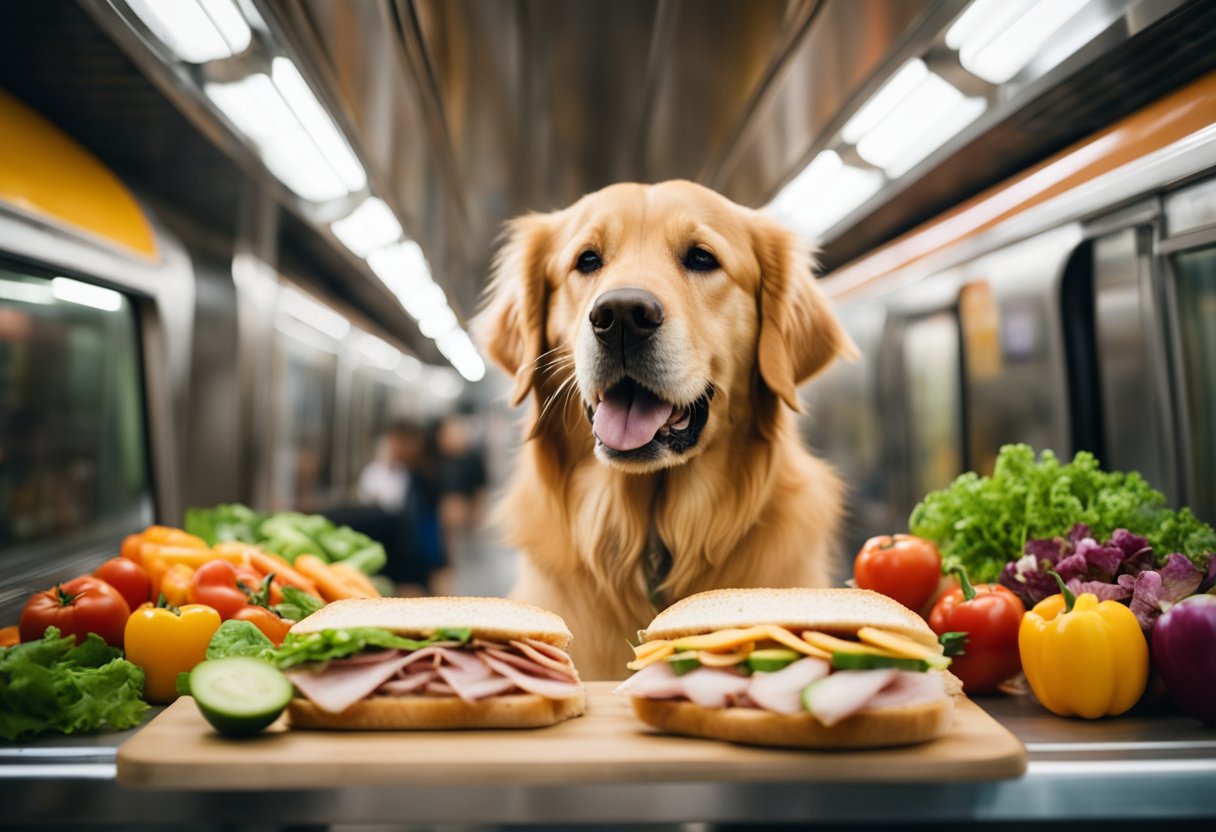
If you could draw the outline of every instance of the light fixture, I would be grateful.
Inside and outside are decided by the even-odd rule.
[[[458,321],[453,311],[446,304],[436,308],[418,319],[419,330],[424,336],[434,339],[449,332],[458,326]]]
[[[400,362],[402,355],[397,348],[377,337],[367,333],[362,333],[358,346],[359,352],[373,364],[378,367],[385,370],[393,370]]]
[[[390,244],[399,239],[402,234],[402,227],[390,208],[384,201],[376,197],[370,197],[365,200],[348,216],[333,222],[330,227],[335,236],[351,251],[359,257],[366,257],[374,251]]]
[[[119,292],[106,288],[64,277],[54,277],[51,282],[51,293],[55,299],[110,312],[117,311],[123,306],[124,298]]]
[[[50,286],[44,283],[38,283],[0,279],[0,300],[19,302],[33,304],[53,304],[55,299]]]
[[[437,397],[448,399],[458,398],[463,389],[464,385],[452,372],[438,367],[430,373],[427,383],[428,389]]]
[[[882,168],[891,178],[896,178],[934,150],[981,114],[986,106],[983,99],[965,97],[963,93],[933,72],[925,70],[914,85],[904,92],[900,102],[887,111],[858,139],[856,146],[858,154],[869,163]]]
[[[416,381],[421,377],[423,365],[418,359],[411,355],[402,354],[401,360],[396,369],[397,374],[405,381]]]
[[[184,62],[198,64],[230,57],[244,51],[250,44],[252,37],[250,28],[231,0],[127,0],[127,5],[153,34],[178,58]]]
[[[467,381],[474,382],[481,380],[485,374],[485,365],[468,335],[463,329],[457,328],[435,339],[436,347],[453,366]]]
[[[322,155],[338,175],[349,192],[358,192],[367,185],[367,177],[362,165],[324,107],[292,61],[282,56],[273,58],[271,76],[274,84]]]
[[[780,216],[804,234],[814,237],[829,229],[880,189],[884,180],[881,172],[846,165],[836,151],[828,150],[822,152],[769,203],[768,210]]]
[[[868,100],[844,126],[841,136],[844,141],[854,145],[877,125],[911,93],[928,75],[929,71],[923,60],[915,59],[905,64]]]
[[[993,84],[1005,84],[1030,63],[1047,39],[1068,22],[1085,4],[1087,0],[976,0],[947,32],[946,45],[958,50],[960,63],[971,73]]]
[[[254,73],[236,82],[204,84],[204,92],[230,121],[258,147],[263,161],[272,174],[298,195],[311,201],[324,201],[345,196],[349,191],[306,132],[269,77],[263,73]]]
[[[288,285],[281,288],[276,305],[282,312],[310,326],[316,330],[336,340],[342,339],[349,333],[351,326],[348,320],[338,312],[323,304],[296,288]]]

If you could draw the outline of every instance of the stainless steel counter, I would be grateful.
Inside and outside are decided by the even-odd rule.
[[[782,783],[646,783],[560,787],[361,788],[299,792],[273,797],[258,792],[155,792],[130,790],[116,785],[114,759],[117,747],[131,732],[80,738],[53,738],[23,747],[0,747],[0,797],[5,825],[53,821],[68,825],[91,823],[163,823],[187,818],[195,822],[260,824],[389,823],[654,823],[756,821],[870,822],[1079,819],[1150,820],[1216,818],[1216,731],[1203,729],[1195,720],[1169,715],[1135,716],[1092,722],[1054,718],[1027,697],[984,699],[980,703],[1026,743],[1031,763],[1024,778],[1000,782],[903,785]]]

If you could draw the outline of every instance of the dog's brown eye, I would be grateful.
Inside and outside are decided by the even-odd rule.
[[[715,256],[703,248],[698,246],[690,249],[685,255],[683,261],[683,265],[688,269],[692,271],[705,272],[716,270],[721,267]]]
[[[590,274],[599,270],[603,265],[602,259],[598,253],[592,250],[586,250],[579,255],[576,263],[576,267],[579,272],[585,274]]]

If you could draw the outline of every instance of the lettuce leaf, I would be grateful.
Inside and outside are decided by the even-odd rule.
[[[466,628],[452,628],[439,630],[431,637],[421,640],[405,638],[380,628],[361,627],[335,630],[323,630],[307,634],[289,633],[275,653],[275,662],[280,669],[287,669],[303,663],[318,663],[346,657],[370,648],[378,649],[416,650],[440,641],[468,642],[472,632]]]
[[[140,668],[122,658],[121,651],[110,647],[96,634],[91,634],[77,647],[72,636],[62,637],[54,627],[47,629],[43,639],[0,649],[0,738],[11,741],[49,732],[74,733],[95,730],[106,726],[119,730],[133,727],[142,721],[150,706],[142,700],[144,673]]]
[[[1096,540],[1108,539],[1117,528],[1146,537],[1155,553],[1181,552],[1198,565],[1207,563],[1207,553],[1216,550],[1216,531],[1185,509],[1175,512],[1166,507],[1166,499],[1136,472],[1104,472],[1093,454],[1079,451],[1070,463],[1062,463],[1050,450],[1038,455],[1026,444],[1003,446],[991,477],[982,477],[971,471],[962,475],[946,488],[929,494],[913,510],[908,522],[911,533],[934,541],[942,551],[944,570],[963,565],[974,582],[995,582],[1008,561],[1020,559],[1028,540],[1062,538],[1077,524],[1087,525]]]

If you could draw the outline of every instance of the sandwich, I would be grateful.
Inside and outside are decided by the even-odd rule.
[[[826,749],[908,745],[942,736],[950,728],[954,697],[961,694],[961,684],[945,670],[950,663],[931,628],[911,610],[876,592],[853,589],[730,589],[705,592],[683,599],[659,614],[640,635],[634,661],[627,666],[636,672],[615,690],[631,697],[634,713],[645,723],[666,732],[767,746]]]
[[[428,597],[424,598],[366,598],[335,601],[293,625],[277,654],[279,664],[297,691],[287,710],[292,727],[357,730],[396,729],[527,728],[549,726],[585,712],[584,688],[566,649],[572,636],[560,616],[545,610],[500,598]]]

